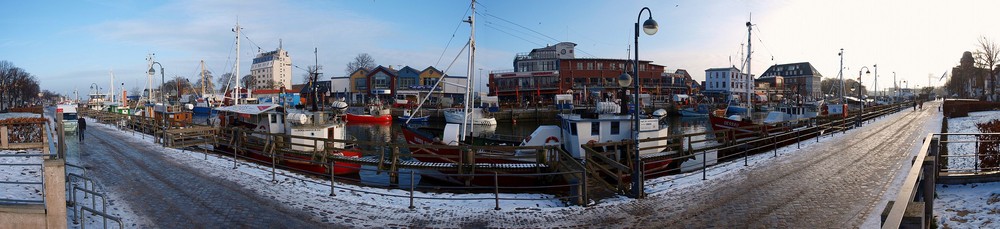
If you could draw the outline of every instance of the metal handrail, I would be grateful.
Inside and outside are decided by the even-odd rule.
[[[935,135],[934,133],[929,133],[924,139],[921,149],[914,158],[914,162],[901,186],[894,203],[883,223],[882,229],[895,229],[900,227],[908,204],[913,200],[917,193],[917,185],[922,176],[926,176],[929,174],[924,174],[924,162],[931,148],[932,141]],[[932,191],[929,195],[933,195]],[[929,222],[929,219],[924,220]]]

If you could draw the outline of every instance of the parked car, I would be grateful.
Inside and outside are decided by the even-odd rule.
[[[63,121],[62,119],[63,128],[65,132],[77,132],[77,118],[78,120],[77,106],[74,104],[61,104],[56,107],[57,111],[61,109]]]

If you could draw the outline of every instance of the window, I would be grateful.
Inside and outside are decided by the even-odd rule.
[[[389,86],[389,76],[387,75],[383,72],[379,72],[378,74],[377,72],[373,78],[374,88],[388,88]]]
[[[620,122],[616,121],[615,122],[611,122],[611,134],[615,135],[620,134]]]
[[[569,125],[571,128],[571,135],[576,136],[578,131],[577,130],[577,123],[570,123]]]
[[[598,122],[592,122],[591,125],[591,135],[594,136],[599,135],[600,133],[600,123]]]
[[[277,123],[277,116],[273,114],[268,114],[268,116],[270,120],[271,123]]]
[[[593,70],[593,63],[587,63],[587,70]]]
[[[365,78],[356,78],[355,81],[355,86],[356,90],[361,91],[366,91],[368,87],[367,86],[367,79]]]
[[[576,69],[579,70],[583,70],[583,63],[579,63],[579,61],[576,65]]]
[[[597,67],[599,70],[603,70],[603,63],[597,63]]]

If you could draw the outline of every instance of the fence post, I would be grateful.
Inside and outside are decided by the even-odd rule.
[[[499,188],[498,179],[498,172],[494,171],[494,185],[495,205],[495,209],[493,210],[501,210],[501,208],[499,206],[499,195],[498,186]]]
[[[978,156],[980,155],[979,138],[977,135],[972,135],[975,139],[974,158],[975,162],[974,163],[975,168],[973,172],[975,173],[973,174],[979,174],[979,158]]]
[[[238,166],[237,161],[237,151],[240,142],[239,135],[236,131],[234,131],[233,138],[234,138],[233,151],[233,160],[234,164],[233,169],[237,169]]]
[[[748,166],[748,150],[744,149],[743,152],[745,161],[744,159],[744,166]],[[747,145],[745,142],[744,145]]]
[[[414,172],[412,169],[410,172],[410,188],[409,203],[410,201],[409,209],[415,209],[414,200],[415,183],[414,182]]]
[[[703,158],[703,166],[702,168],[703,176],[702,180],[707,180],[707,151],[703,151],[702,153],[701,151]]]
[[[4,148],[8,147],[9,142],[8,133],[8,126],[4,125],[5,126],[0,126],[0,147],[2,147]]]

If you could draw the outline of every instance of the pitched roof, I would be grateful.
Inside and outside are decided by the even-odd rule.
[[[786,64],[774,65],[768,68],[762,75],[763,78],[768,78],[773,76],[778,75],[785,77],[808,76],[816,76],[823,77],[809,62],[800,62],[798,63],[792,63]]]

